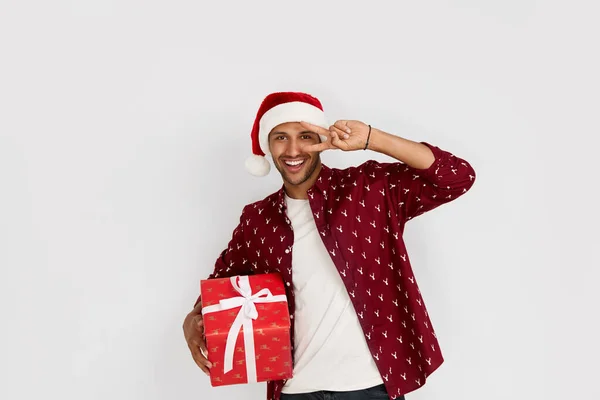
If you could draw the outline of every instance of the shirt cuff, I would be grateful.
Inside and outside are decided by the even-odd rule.
[[[419,142],[425,145],[431,150],[433,154],[435,159],[431,166],[427,168],[423,169],[416,169],[421,175],[433,181],[436,175],[435,173],[437,169],[440,165],[441,161],[447,158],[448,153],[442,150],[438,147],[431,144],[427,142]]]

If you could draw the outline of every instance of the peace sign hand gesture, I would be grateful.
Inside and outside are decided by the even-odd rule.
[[[323,136],[327,136],[329,140],[318,144],[306,146],[304,150],[310,152],[318,152],[331,149],[340,149],[344,151],[348,151],[361,150],[365,148],[371,130],[370,126],[362,122],[354,120],[338,120],[328,130],[319,126],[302,121],[301,124],[306,129]]]

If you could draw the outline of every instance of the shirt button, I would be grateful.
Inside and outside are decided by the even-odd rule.
[[[290,285],[290,282],[286,282],[286,284],[289,288]]]
[[[293,319],[294,317],[293,313],[291,316],[290,314],[290,319]]]
[[[289,249],[286,249],[285,252],[287,255],[289,253]]]

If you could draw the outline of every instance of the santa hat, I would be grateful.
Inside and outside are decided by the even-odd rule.
[[[273,128],[280,124],[288,122],[297,122],[304,121],[328,129],[329,125],[326,120],[322,105],[318,99],[306,93],[294,92],[277,92],[268,95],[263,101],[257,113],[251,133],[252,147],[252,151],[253,155],[246,160],[245,166],[248,172],[256,176],[264,176],[268,174],[270,170],[270,164],[265,156],[270,155],[269,148],[269,134]],[[320,135],[322,141],[326,141],[328,137]]]

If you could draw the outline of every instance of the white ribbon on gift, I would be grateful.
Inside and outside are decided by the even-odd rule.
[[[231,283],[234,288],[241,296],[223,299],[217,304],[205,307],[201,310],[203,315],[230,309],[241,307],[228,333],[225,350],[224,363],[224,373],[230,372],[233,368],[233,360],[236,340],[240,330],[243,326],[243,331],[245,351],[245,357],[248,383],[256,383],[257,381],[255,358],[254,338],[253,327],[253,320],[258,318],[258,311],[255,305],[257,303],[283,302],[287,301],[286,295],[280,295],[274,296],[269,289],[263,289],[252,295],[248,276],[235,276],[230,278]],[[237,280],[239,277],[239,285]]]

